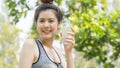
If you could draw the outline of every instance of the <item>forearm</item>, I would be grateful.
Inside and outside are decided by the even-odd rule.
[[[67,68],[74,68],[74,61],[72,55],[72,53],[70,53],[66,55],[67,64]]]

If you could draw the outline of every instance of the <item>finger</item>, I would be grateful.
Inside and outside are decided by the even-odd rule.
[[[72,32],[69,32],[66,34],[74,37],[76,35]]]
[[[75,39],[74,41],[72,40],[65,40],[67,41],[63,41],[68,43],[74,45],[75,45]]]
[[[72,37],[67,37],[63,39],[66,41],[69,40],[75,41],[76,40]]]
[[[66,37],[65,40],[74,40],[74,38],[72,37]]]

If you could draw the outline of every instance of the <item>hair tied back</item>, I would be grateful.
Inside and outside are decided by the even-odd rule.
[[[53,3],[54,0],[40,0],[41,3]]]

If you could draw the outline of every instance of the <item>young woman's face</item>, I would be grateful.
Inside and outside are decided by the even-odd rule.
[[[58,23],[58,20],[54,12],[55,11],[48,9],[50,10],[45,10],[40,12],[39,15],[37,22],[37,30],[39,34],[40,38],[45,39],[53,39],[56,34],[57,30],[60,25],[60,23]]]

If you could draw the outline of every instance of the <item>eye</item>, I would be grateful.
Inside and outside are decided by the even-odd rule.
[[[49,20],[50,23],[54,22],[54,20]]]
[[[40,18],[39,23],[44,23],[44,21],[45,20],[41,19]]]

